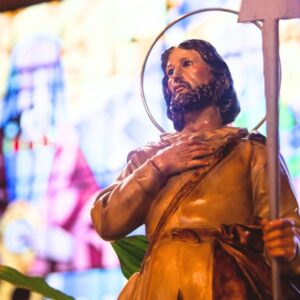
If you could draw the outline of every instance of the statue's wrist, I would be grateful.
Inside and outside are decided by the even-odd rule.
[[[165,178],[166,176],[167,178],[167,176],[166,172],[162,166],[158,161],[159,160],[154,159],[156,158],[154,157],[150,159],[150,161],[152,165],[155,169],[161,176]]]

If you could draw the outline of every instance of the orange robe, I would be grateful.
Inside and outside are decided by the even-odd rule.
[[[247,282],[243,284],[243,271],[236,262],[236,258],[246,261],[239,253],[239,246],[230,249],[210,232],[219,231],[224,224],[230,226],[234,224],[249,225],[262,218],[267,218],[269,213],[266,166],[266,146],[259,141],[248,139],[242,139],[235,146],[231,148],[213,168],[208,169],[204,177],[195,188],[168,219],[150,254],[146,258],[141,272],[134,274],[118,299],[143,300],[196,299],[201,300],[224,299],[269,299],[270,278],[268,273],[264,274],[266,261],[263,250],[259,253],[254,253],[251,261],[259,265],[251,269],[265,278],[261,284],[267,291],[254,293]],[[140,225],[145,224],[147,237],[151,243],[154,231],[163,213],[169,205],[171,201],[194,171],[188,171],[165,180],[149,160],[158,150],[175,142],[190,137],[181,133],[163,135],[160,142],[131,153],[127,166],[115,182],[100,193],[92,210],[92,217],[95,228],[102,238],[110,241],[123,237]],[[298,206],[291,183],[283,165],[281,165],[281,186],[282,198],[280,216],[292,218],[300,228]],[[225,127],[204,132],[194,136],[216,149],[215,159],[225,143],[243,130],[236,128]],[[284,272],[288,274],[300,274],[300,254],[294,261],[283,266]],[[174,232],[188,230],[193,229],[191,234],[182,234],[174,238]],[[232,256],[225,254],[228,249]],[[201,232],[195,237],[196,231]],[[224,282],[224,287],[220,287]]]

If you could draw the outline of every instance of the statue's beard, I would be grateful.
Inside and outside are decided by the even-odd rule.
[[[183,92],[176,93],[172,96],[170,106],[170,111],[176,114],[180,114],[194,111],[201,110],[212,104],[213,102],[215,92],[215,86],[214,82],[207,85],[203,85],[196,88],[192,88],[188,82],[183,81],[179,84],[185,88]]]

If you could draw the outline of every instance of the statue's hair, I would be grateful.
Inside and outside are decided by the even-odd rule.
[[[214,104],[218,107],[222,120],[223,125],[233,122],[240,111],[240,107],[233,84],[233,81],[228,66],[212,45],[204,40],[194,39],[190,39],[179,44],[178,48],[197,51],[205,62],[210,68],[215,81],[216,87],[219,91],[218,96],[214,101]],[[171,92],[168,87],[168,76],[166,70],[169,57],[175,47],[171,47],[162,54],[161,59],[161,65],[164,75],[162,82],[163,86],[163,92],[167,107],[167,115],[174,123],[173,117],[173,113],[170,109],[171,96]]]

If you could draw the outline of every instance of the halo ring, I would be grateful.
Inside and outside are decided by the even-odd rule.
[[[140,90],[143,103],[145,109],[147,114],[151,121],[157,128],[160,132],[164,133],[166,132],[163,128],[155,119],[151,113],[146,100],[144,88],[144,83],[145,71],[148,59],[152,50],[160,38],[164,35],[166,31],[179,22],[193,15],[200,14],[206,12],[216,12],[214,11],[229,13],[239,15],[239,12],[237,11],[225,8],[221,8],[215,7],[217,8],[207,8],[195,10],[185,14],[171,22],[160,32],[151,45],[145,57],[142,67],[140,77]],[[259,122],[252,130],[257,130],[265,121],[266,117],[264,116]],[[256,21],[250,22],[261,30],[262,28],[261,24]]]

